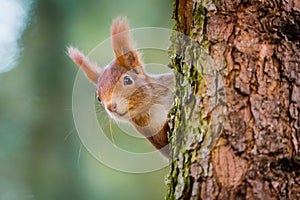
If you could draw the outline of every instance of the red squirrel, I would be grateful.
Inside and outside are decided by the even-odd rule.
[[[114,19],[111,28],[112,45],[115,57],[113,61],[102,70],[98,69],[97,65],[92,64],[88,58],[76,48],[72,47],[68,48],[69,57],[82,69],[89,81],[97,86],[96,92],[99,101],[104,107],[108,114],[114,119],[126,121],[133,125],[137,131],[147,138],[152,145],[161,152],[164,156],[169,157],[169,150],[167,133],[169,129],[168,120],[167,116],[172,105],[173,99],[173,85],[174,77],[172,73],[157,75],[151,75],[145,72],[139,52],[135,49],[131,38],[129,26],[126,18],[119,17]]]

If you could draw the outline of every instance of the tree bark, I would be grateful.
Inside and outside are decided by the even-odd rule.
[[[170,115],[170,130],[169,139],[172,145],[172,158],[171,169],[167,179],[167,199],[300,199],[300,54],[300,0],[278,0],[269,1],[261,0],[197,0],[193,1],[185,0],[174,0],[174,17],[176,21],[175,30],[188,36],[192,40],[187,40],[183,36],[177,35],[172,36],[172,45],[169,49],[173,67],[176,74],[175,103]]]

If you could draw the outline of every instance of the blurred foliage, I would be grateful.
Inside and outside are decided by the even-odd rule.
[[[163,199],[165,190],[164,179],[167,169],[140,175],[122,173],[104,166],[90,155],[81,144],[73,122],[71,104],[72,88],[77,69],[66,55],[65,50],[67,45],[73,44],[80,47],[86,53],[109,36],[109,30],[112,19],[119,15],[127,16],[131,23],[132,27],[145,27],[149,26],[171,28],[173,23],[171,19],[172,1],[151,0],[153,1],[137,0],[118,1],[114,0],[89,0],[83,1],[63,0],[40,0],[35,3],[30,23],[22,39],[23,55],[18,65],[14,70],[0,75],[0,200],[33,200],[86,199],[90,200],[141,199],[149,200]]]

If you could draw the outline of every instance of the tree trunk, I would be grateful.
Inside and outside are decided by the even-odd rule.
[[[170,114],[170,123],[171,131],[169,137],[172,144],[172,157],[171,170],[167,180],[167,199],[300,199],[300,152],[299,148],[300,140],[300,0],[279,1],[251,0],[199,0],[195,1],[183,0],[174,0],[174,18],[176,22],[175,30],[188,36],[193,39],[189,40],[178,34],[174,34],[170,51],[173,66],[176,73],[175,104]]]

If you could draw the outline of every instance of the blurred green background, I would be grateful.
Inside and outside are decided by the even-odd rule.
[[[174,25],[171,19],[172,11],[172,1],[150,0],[129,0],[125,1],[107,0],[87,0],[83,1],[63,0],[40,0],[33,3],[29,24],[20,42],[23,48],[22,54],[17,65],[13,70],[0,74],[0,200],[64,200],[68,199],[77,200],[92,200],[141,199],[150,200],[163,199],[165,192],[164,178],[169,169],[165,169],[145,174],[128,174],[116,171],[103,165],[92,157],[81,144],[75,128],[72,116],[72,87],[78,69],[74,65],[66,55],[66,46],[72,44],[78,46],[83,52],[87,53],[109,36],[111,20],[119,15],[128,17],[132,28],[143,27],[161,27],[170,28]]]

